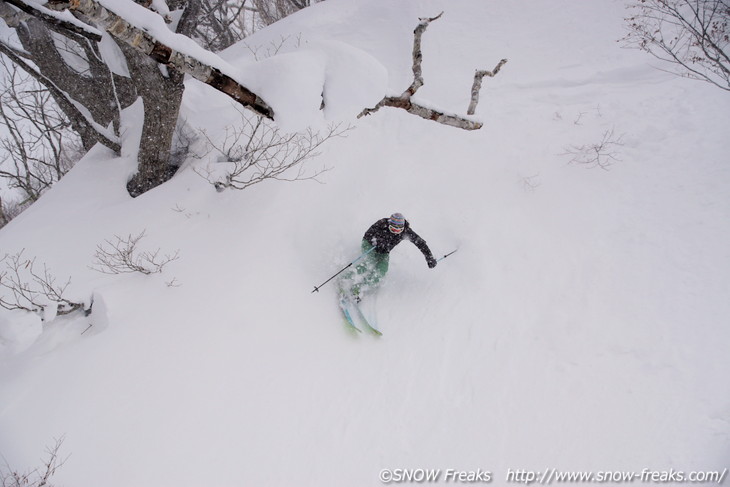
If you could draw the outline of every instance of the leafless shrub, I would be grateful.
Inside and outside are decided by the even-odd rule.
[[[43,315],[48,306],[56,304],[55,314],[60,315],[67,314],[84,307],[84,305],[67,299],[64,294],[70,282],[70,278],[63,284],[58,284],[56,279],[44,263],[42,271],[36,270],[36,258],[28,259],[23,256],[24,250],[16,254],[6,254],[0,261],[0,289],[6,291],[4,296],[0,295],[0,307],[10,310],[23,310]]]
[[[614,127],[605,132],[599,142],[577,146],[573,145],[565,148],[565,152],[560,155],[571,155],[570,163],[586,165],[592,167],[599,167],[606,170],[616,161],[620,161],[617,148],[623,145],[622,140],[622,135],[616,136]]]
[[[230,188],[241,190],[268,179],[287,181],[314,180],[330,168],[307,169],[305,162],[319,155],[318,151],[324,143],[333,138],[343,136],[351,129],[338,124],[330,125],[324,133],[318,132],[311,129],[297,133],[282,133],[277,126],[260,116],[252,116],[239,110],[241,116],[239,125],[227,128],[221,143],[215,142],[204,132],[208,150],[201,158],[217,153],[218,164],[209,164],[204,170],[196,169],[197,173],[215,186],[218,191]]]
[[[6,464],[4,468],[0,469],[0,487],[52,487],[51,479],[58,469],[62,467],[68,457],[64,458],[60,458],[60,449],[64,440],[65,439],[61,438],[56,440],[54,446],[46,448],[46,458],[43,462],[42,466],[26,472],[22,473],[12,469]]]
[[[629,33],[624,39],[627,45],[641,49],[661,60],[674,64],[676,69],[675,74],[690,78],[708,82],[724,90],[730,91],[730,2],[726,0],[640,0],[631,6],[636,15],[627,18]]]
[[[105,240],[105,244],[98,245],[94,256],[94,264],[89,268],[105,274],[118,274],[138,272],[147,275],[155,273],[161,273],[166,265],[179,258],[179,249],[172,254],[161,255],[159,247],[156,251],[141,251],[138,247],[139,242],[145,235],[145,230],[136,235],[129,235],[125,237],[115,236],[114,240]]]

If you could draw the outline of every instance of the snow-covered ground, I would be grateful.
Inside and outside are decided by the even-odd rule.
[[[490,69],[502,58],[510,59],[496,78],[485,78],[478,115],[485,123],[481,130],[467,133],[386,108],[353,124],[347,137],[330,141],[312,167],[332,167],[315,183],[265,182],[243,191],[218,192],[193,170],[207,162],[192,158],[169,183],[131,200],[124,184],[134,168],[133,150],[120,159],[97,147],[33,207],[0,231],[2,254],[23,251],[62,279],[71,275],[70,296],[95,301],[92,316],[71,315],[46,322],[21,312],[0,312],[0,453],[9,466],[20,470],[39,465],[46,446],[63,436],[62,456],[71,455],[53,479],[66,486],[378,486],[381,468],[491,470],[494,485],[505,485],[508,469],[619,470],[721,470],[730,466],[730,391],[727,386],[730,303],[730,96],[707,84],[680,79],[657,69],[648,54],[620,48],[626,11],[621,1],[328,0],[277,23],[221,55],[232,66],[243,66],[287,35],[282,55],[298,57],[303,84],[324,73],[343,73],[353,58],[371,64],[361,75],[397,94],[410,85],[412,31],[419,18],[445,12],[423,35],[425,84],[415,97],[425,104],[464,114],[474,69]],[[358,255],[361,236],[371,223],[398,210],[438,255],[460,248],[431,271],[415,247],[403,242],[392,254],[388,280],[372,303],[383,337],[353,336],[343,326],[331,283],[315,295],[310,290]],[[141,247],[181,255],[159,275],[104,275],[89,269],[98,243],[146,230]],[[183,117],[214,137],[239,116],[228,98],[191,79],[186,88]],[[613,132],[610,170],[570,163],[576,148],[593,144]],[[328,118],[352,115],[353,106],[335,89],[340,105]],[[138,114],[131,108],[126,137],[133,142]],[[273,70],[288,63],[268,60]],[[295,110],[284,121],[298,123]]]

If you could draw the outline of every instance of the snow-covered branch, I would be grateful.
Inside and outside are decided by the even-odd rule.
[[[148,32],[113,12],[95,0],[48,0],[48,6],[55,10],[67,9],[82,14],[92,21],[101,26],[115,38],[143,52],[157,62],[187,74],[213,87],[229,96],[247,108],[269,119],[273,119],[273,110],[260,97],[238,82],[218,69],[189,54],[181,52],[155,38]]]
[[[474,115],[479,99],[479,95],[481,88],[482,80],[484,76],[493,77],[498,73],[501,68],[507,61],[507,59],[502,59],[492,71],[481,70],[477,70],[475,74],[471,92],[471,101],[467,111],[467,115]]]
[[[7,25],[11,27],[16,27],[17,23],[23,21],[30,16],[38,18],[46,23],[75,33],[93,41],[97,42],[101,41],[102,37],[99,31],[76,19],[68,13],[66,17],[60,13],[46,8],[40,5],[22,0],[0,0],[0,18],[6,21]],[[8,7],[9,4],[21,11],[23,14]]]
[[[419,23],[414,32],[413,55],[413,63],[412,68],[414,79],[410,86],[399,96],[384,97],[375,107],[365,109],[359,114],[358,118],[374,113],[384,106],[404,109],[409,113],[431,121],[467,130],[476,130],[482,128],[482,123],[459,115],[446,113],[414,102],[411,98],[424,83],[421,66],[423,56],[421,46],[422,36],[429,24],[443,16],[443,11],[438,15],[431,18],[420,18]],[[503,58],[493,71],[477,71],[472,89],[472,95],[468,113],[472,116],[478,102],[478,96],[481,85],[481,80],[485,75],[492,76],[496,75],[507,60]]]
[[[412,70],[414,77],[413,83],[409,87],[401,96],[405,97],[409,97],[414,94],[424,83],[422,75],[422,55],[421,42],[422,36],[429,24],[433,21],[437,20],[444,14],[443,10],[438,16],[431,18],[419,18],[420,22],[414,31],[414,41],[412,54],[413,60]]]

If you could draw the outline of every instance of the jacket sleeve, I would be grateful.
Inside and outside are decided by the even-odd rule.
[[[409,227],[406,232],[405,238],[409,239],[422,253],[428,262],[434,260],[432,253],[425,240],[423,239],[417,234]]]

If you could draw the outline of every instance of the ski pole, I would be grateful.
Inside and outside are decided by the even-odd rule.
[[[353,265],[357,262],[375,249],[373,246],[372,248],[368,250],[361,255],[328,279],[324,282],[318,286],[315,286],[312,293],[319,292],[319,289],[340,274]]]
[[[437,262],[439,262],[444,259],[458,251],[458,248],[448,253],[441,257],[442,258],[437,259]]]

